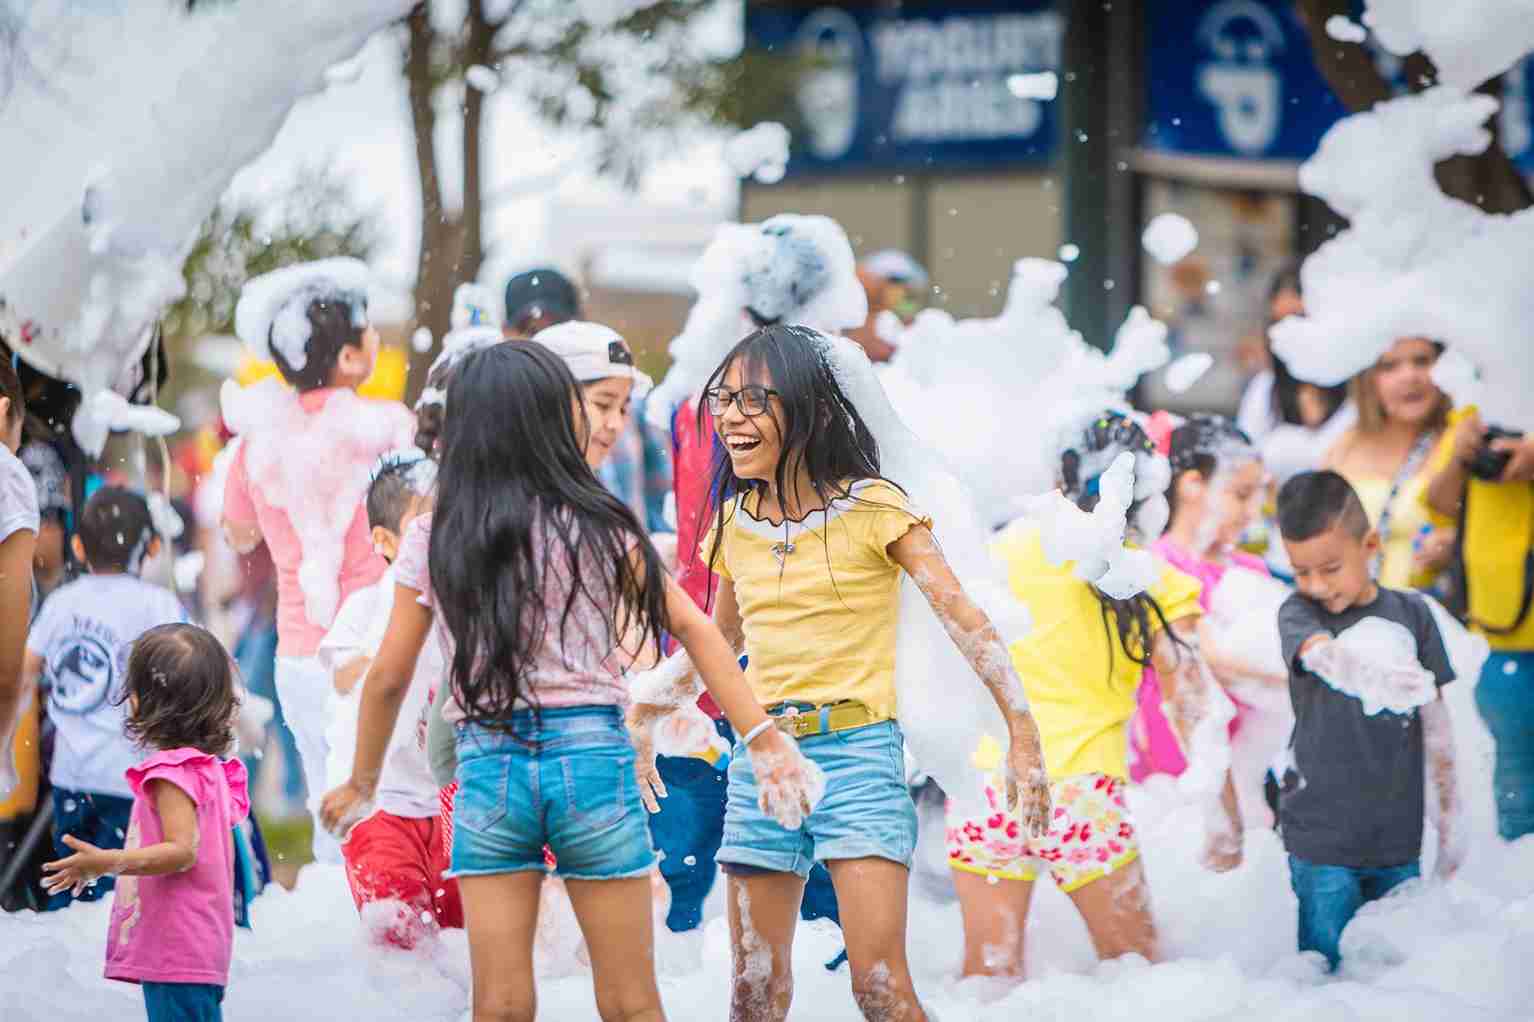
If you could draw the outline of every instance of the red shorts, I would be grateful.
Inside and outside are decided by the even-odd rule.
[[[405,906],[381,934],[387,942],[403,948],[412,948],[425,933],[441,928],[463,928],[463,914],[457,881],[442,877],[449,863],[440,818],[405,818],[380,811],[353,828],[341,850],[346,863],[348,883],[359,911],[369,904],[394,900]]]

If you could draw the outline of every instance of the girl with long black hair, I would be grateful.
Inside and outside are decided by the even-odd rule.
[[[587,428],[577,385],[564,361],[539,343],[503,343],[469,354],[455,368],[446,391],[436,509],[409,527],[396,560],[396,596],[386,638],[364,684],[354,775],[324,801],[325,823],[336,828],[365,810],[418,653],[436,619],[448,636],[450,697],[443,713],[456,725],[458,764],[451,874],[459,878],[470,942],[475,1019],[534,1016],[533,943],[546,844],[557,859],[589,950],[598,1009],[603,1019],[662,1019],[654,972],[649,874],[655,861],[623,710],[630,696],[623,669],[633,637],[655,641],[663,629],[679,639],[732,725],[750,737],[748,758],[772,781],[763,791],[769,812],[798,812],[807,804],[808,769],[789,741],[768,726],[720,632],[667,577],[633,512],[598,483],[584,455]]]
[[[738,755],[731,761],[721,863],[729,878],[728,908],[734,952],[731,1019],[783,1020],[792,996],[791,945],[806,877],[817,860],[828,864],[838,899],[855,997],[866,1018],[923,1020],[905,956],[906,892],[916,837],[916,815],[906,784],[896,693],[895,663],[902,580],[911,577],[998,705],[1010,733],[1011,802],[1021,802],[1023,826],[1043,830],[1049,804],[1036,729],[1004,645],[986,614],[965,592],[932,535],[932,524],[898,483],[882,476],[879,444],[837,371],[852,343],[797,326],[772,325],[751,333],[732,350],[707,382],[704,405],[724,446],[715,463],[711,533],[702,542],[703,555],[720,580],[714,602],[715,619],[728,639],[750,656],[747,674],[757,699],[826,776],[825,797],[797,827],[784,827],[761,811],[757,763]]]
[[[1033,611],[1032,629],[1010,648],[1018,673],[1027,678],[1049,768],[1054,815],[1045,836],[1028,838],[988,789],[992,812],[975,816],[949,812],[949,854],[965,924],[964,975],[1023,976],[1023,934],[1035,879],[1046,871],[1080,911],[1101,959],[1133,953],[1156,962],[1159,949],[1135,829],[1123,795],[1128,784],[1127,733],[1144,667],[1155,665],[1169,717],[1186,750],[1203,723],[1216,716],[1219,696],[1195,647],[1200,588],[1198,580],[1156,559],[1159,577],[1146,591],[1118,600],[1078,576],[1075,563],[1054,564],[1047,558],[1039,527],[1021,521],[1004,532],[996,549],[1006,564],[1012,591]],[[1125,452],[1135,456],[1137,476],[1159,477],[1156,448],[1139,424],[1127,415],[1105,410],[1069,440],[1058,460],[1058,480],[1062,494],[1088,512],[1096,506],[1103,474]],[[1219,799],[1204,862],[1219,872],[1236,867],[1241,859],[1240,825],[1228,779],[1215,775],[1212,792]],[[1154,494],[1130,506],[1132,541],[1153,540],[1165,521],[1164,498]],[[982,742],[975,763],[982,770],[995,769],[997,753]]]

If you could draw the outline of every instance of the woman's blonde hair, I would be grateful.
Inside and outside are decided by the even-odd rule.
[[[1378,363],[1356,375],[1349,383],[1350,396],[1357,410],[1357,421],[1355,430],[1360,433],[1379,432],[1386,425],[1386,415],[1374,381],[1379,367]],[[1430,417],[1424,425],[1427,430],[1440,431],[1444,428],[1453,403],[1449,395],[1440,389],[1440,397]],[[1439,342],[1421,338],[1401,338],[1401,340],[1427,340],[1440,355],[1444,346]]]

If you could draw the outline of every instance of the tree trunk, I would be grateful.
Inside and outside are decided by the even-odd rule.
[[[421,200],[420,243],[413,295],[415,308],[411,331],[423,326],[432,332],[433,344],[429,352],[416,352],[412,344],[406,394],[406,401],[412,403],[426,384],[426,373],[450,324],[455,268],[462,250],[463,234],[461,221],[449,218],[443,202],[440,174],[434,146],[436,116],[432,102],[434,90],[431,56],[435,35],[430,25],[426,3],[418,4],[407,18],[408,36],[405,66]]]
[[[1392,92],[1364,46],[1332,39],[1325,31],[1325,22],[1334,15],[1351,17],[1350,0],[1296,0],[1296,7],[1307,30],[1318,69],[1349,112],[1360,112],[1392,97]],[[1454,157],[1437,165],[1434,173],[1444,193],[1472,204],[1489,213],[1509,213],[1534,205],[1534,196],[1500,143],[1500,120],[1494,117],[1487,126],[1494,140],[1483,153],[1473,156]],[[1436,69],[1425,55],[1418,53],[1406,58],[1406,79],[1413,92],[1437,83]],[[1495,79],[1476,90],[1500,98],[1500,79]]]
[[[457,272],[459,281],[470,281],[476,278],[483,259],[483,198],[481,157],[486,97],[477,89],[466,86],[463,109],[463,129],[462,150],[464,171],[462,220],[463,230]],[[470,0],[464,54],[464,66],[489,65],[496,27],[487,20],[483,0]]]

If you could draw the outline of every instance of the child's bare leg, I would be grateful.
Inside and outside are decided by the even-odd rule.
[[[1150,909],[1150,896],[1141,861],[1137,859],[1128,865],[1071,892],[1069,896],[1084,919],[1099,958],[1105,960],[1132,953],[1137,954],[1152,962],[1160,961],[1157,933]]]
[[[543,872],[539,870],[484,876],[461,877],[459,881],[470,948],[473,983],[473,1022],[533,1022],[536,1012],[532,951]]]
[[[733,977],[730,1022],[785,1022],[793,994],[791,950],[805,883],[797,874],[768,872],[728,876],[727,902],[733,954]]]
[[[906,934],[909,870],[904,866],[885,859],[871,857],[827,862],[840,907],[855,1000],[867,1022],[926,1022],[926,1016],[915,993],[906,956]]]
[[[602,1022],[663,1022],[664,1018],[655,977],[651,882],[648,875],[614,880],[565,880],[565,885],[589,951],[597,1009]]]
[[[954,869],[953,874],[964,926],[965,951],[962,977],[983,976],[1022,979],[1024,972],[1024,933],[1034,885],[1032,881],[1000,880],[993,884],[988,877]]]

